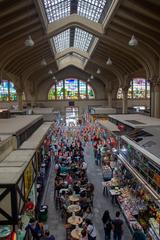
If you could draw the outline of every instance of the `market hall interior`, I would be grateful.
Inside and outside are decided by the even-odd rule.
[[[160,161],[159,149],[160,105],[160,32],[159,28],[160,18],[160,1],[156,0],[17,0],[0,0],[0,50],[1,54],[0,63],[0,233],[0,237],[11,237],[10,232],[15,233],[18,239],[17,229],[21,220],[17,218],[23,215],[22,222],[26,224],[31,218],[25,211],[27,198],[36,198],[37,204],[36,215],[41,213],[48,217],[48,228],[58,239],[67,228],[57,209],[57,201],[53,201],[54,209],[50,212],[51,197],[54,197],[54,187],[51,183],[55,178],[55,155],[56,149],[50,149],[48,145],[54,145],[53,139],[58,128],[66,136],[68,130],[72,132],[67,138],[77,141],[72,135],[73,130],[80,132],[84,152],[83,157],[88,166],[86,174],[89,182],[94,184],[93,214],[98,218],[93,222],[97,230],[97,239],[104,238],[103,225],[101,219],[102,212],[106,209],[110,210],[111,217],[115,217],[115,212],[120,206],[122,218],[125,223],[127,240],[131,238],[133,231],[127,218],[131,218],[142,227],[148,239],[159,239],[159,211],[160,175],[159,171]],[[151,204],[153,215],[148,216],[145,223],[141,218],[141,214],[133,218],[132,214],[127,211],[127,217],[124,213],[131,202],[124,207],[121,197],[131,196],[135,190],[139,193],[137,202],[144,211],[147,201]],[[128,186],[134,185],[132,194],[128,194],[128,189],[122,188],[122,184],[114,187],[119,189],[109,189],[104,176],[110,173],[117,168],[128,180]],[[98,136],[98,140],[92,140],[91,131]],[[54,224],[60,223],[59,229],[54,229]],[[85,129],[89,137],[81,135]],[[140,195],[146,195],[139,203]],[[98,201],[101,193],[101,207]],[[88,146],[91,152],[86,154]],[[145,185],[145,190],[139,191]],[[18,238],[24,238],[23,233]],[[79,167],[84,166],[81,161]],[[105,157],[102,155],[105,148]],[[3,204],[7,201],[7,207]],[[109,199],[108,195],[114,198]]]

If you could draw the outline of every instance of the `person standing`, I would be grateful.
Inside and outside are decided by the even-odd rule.
[[[85,221],[86,225],[86,230],[88,234],[88,240],[96,240],[96,229],[91,220],[90,219],[86,219]]]
[[[132,240],[146,240],[146,237],[143,231],[141,226],[138,224],[134,224],[133,228],[134,230],[134,232]]]
[[[111,238],[112,223],[110,215],[108,210],[106,210],[103,215],[102,220],[102,221],[104,225],[105,239],[106,240],[110,240]]]
[[[116,240],[120,240],[122,239],[123,231],[123,224],[124,224],[122,219],[120,219],[120,213],[118,210],[116,213],[116,218],[112,221],[113,233],[113,239]]]

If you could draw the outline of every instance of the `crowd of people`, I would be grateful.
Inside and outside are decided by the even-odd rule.
[[[55,174],[54,183],[54,200],[56,208],[64,223],[66,230],[66,239],[75,239],[72,235],[73,230],[76,230],[78,235],[80,229],[80,233],[76,239],[83,240],[96,240],[97,234],[96,227],[93,223],[94,184],[89,181],[87,174],[87,163],[84,158],[84,147],[88,142],[92,143],[95,151],[95,158],[97,158],[99,151],[98,146],[102,141],[96,132],[96,127],[88,125],[78,130],[72,134],[68,132],[61,126],[54,129],[52,138],[51,147],[54,153],[54,170]],[[104,229],[105,240],[111,240],[113,234],[113,240],[122,240],[123,234],[124,224],[119,211],[117,211],[114,219],[112,219],[108,210],[106,210],[102,217],[102,222]],[[31,219],[26,229],[30,230],[31,233],[34,240],[55,240],[54,236],[50,235],[49,231],[44,229],[42,225],[34,219]],[[143,235],[141,230],[135,227],[135,232],[133,236],[133,240],[144,240],[146,239]],[[72,222],[68,221],[72,217]],[[78,217],[77,223],[76,221],[76,217]]]

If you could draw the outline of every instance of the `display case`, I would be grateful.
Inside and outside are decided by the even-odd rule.
[[[147,182],[148,184],[152,186],[155,191],[159,194],[160,194],[160,159],[152,154],[148,152],[137,144],[132,141],[128,138],[123,136],[121,139],[120,148],[120,153],[124,156],[125,160],[129,162],[130,165],[136,169]]]

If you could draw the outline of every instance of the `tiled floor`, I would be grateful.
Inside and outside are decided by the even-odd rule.
[[[104,236],[103,225],[101,220],[103,213],[106,209],[110,211],[111,217],[114,217],[116,210],[119,210],[118,206],[113,206],[109,197],[104,197],[102,193],[102,190],[103,192],[101,181],[102,183],[102,175],[100,167],[96,167],[94,159],[93,150],[90,144],[88,144],[88,145],[85,149],[85,158],[88,164],[88,171],[87,169],[89,181],[93,183],[95,187],[94,207],[93,216],[93,221],[96,227],[97,233],[97,240],[103,240]],[[57,212],[54,205],[53,194],[53,189],[54,175],[53,170],[49,180],[49,184],[45,202],[49,207],[48,226],[51,233],[54,234],[56,240],[65,240],[65,233],[64,224],[60,216],[58,210]],[[131,239],[131,235],[128,228],[126,223],[125,223],[123,240],[129,240]]]

